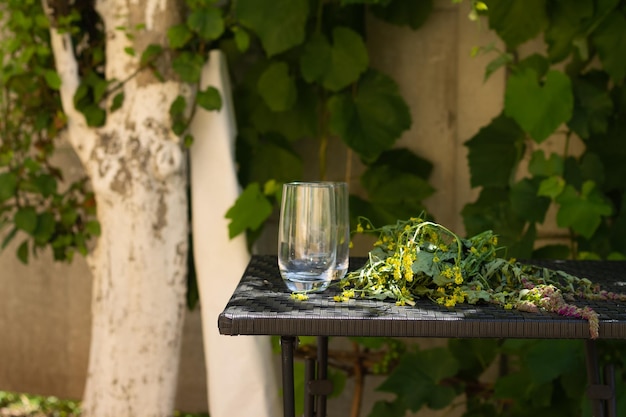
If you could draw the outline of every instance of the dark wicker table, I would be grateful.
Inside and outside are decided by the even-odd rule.
[[[427,300],[417,300],[416,306],[396,306],[394,302],[366,300],[352,300],[340,304],[331,298],[340,291],[331,287],[323,293],[311,294],[306,302],[292,299],[279,274],[276,257],[269,255],[254,255],[251,260],[237,288],[218,320],[219,332],[226,335],[276,335],[281,337],[284,399],[284,416],[294,416],[293,383],[293,355],[297,336],[318,336],[317,370],[309,370],[307,385],[310,391],[305,400],[306,415],[325,416],[326,396],[332,388],[326,380],[326,357],[329,336],[365,336],[464,338],[524,338],[585,339],[587,354],[588,390],[594,409],[594,417],[613,416],[615,412],[614,389],[610,370],[605,370],[603,378],[597,364],[594,341],[589,338],[589,326],[585,320],[563,317],[550,313],[527,313],[514,310],[506,310],[494,305],[457,305],[452,310]],[[626,293],[626,262],[580,261],[531,261],[535,265],[561,270],[582,277],[587,277],[609,291]],[[599,337],[609,339],[626,339],[626,303],[603,301],[576,301],[577,306],[591,306],[600,316]],[[356,269],[365,262],[365,258],[351,258],[350,269]]]

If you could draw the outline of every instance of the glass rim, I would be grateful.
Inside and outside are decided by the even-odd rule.
[[[285,186],[296,186],[300,185],[309,186],[325,186],[323,187],[330,186],[348,186],[348,182],[338,181],[291,181],[293,182],[289,182],[282,184]]]

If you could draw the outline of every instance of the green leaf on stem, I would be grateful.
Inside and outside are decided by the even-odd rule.
[[[182,82],[195,83],[199,81],[204,59],[202,55],[189,52],[183,52],[173,60],[172,65],[174,70],[180,77]]]
[[[170,47],[174,49],[178,49],[183,47],[193,38],[193,34],[189,28],[186,24],[179,24],[169,28],[167,32],[167,36],[169,43]]]
[[[354,150],[366,161],[373,161],[385,150],[390,149],[403,132],[411,126],[411,116],[407,105],[399,94],[395,82],[385,75],[371,70],[364,75],[355,94],[344,93],[333,96],[327,104],[330,111],[330,130],[339,136],[348,146]]]
[[[508,185],[515,169],[523,154],[524,148],[524,134],[515,121],[501,114],[484,127],[472,138],[465,143],[469,150],[468,157],[470,172],[470,182],[472,187],[484,186],[493,187],[502,187]]]
[[[592,43],[596,48],[599,56],[604,68],[610,75],[614,82],[621,84],[626,76],[626,17],[621,13],[610,13],[602,22],[592,36]]]
[[[196,98],[198,105],[206,110],[211,111],[216,110],[220,110],[222,106],[222,101],[220,93],[215,87],[210,86],[203,90],[198,92]]]
[[[24,231],[29,234],[33,233],[37,225],[37,213],[34,207],[30,206],[26,206],[28,207],[23,207],[17,210],[14,216],[14,220],[15,226],[19,229]]]
[[[275,62],[270,65],[261,75],[258,81],[257,87],[259,93],[263,98],[265,102],[272,111],[277,112],[285,111],[293,107],[297,99],[297,90],[295,82],[289,73],[289,69],[286,63],[282,62]]]
[[[589,239],[598,228],[604,216],[608,216],[612,214],[613,210],[612,206],[593,181],[586,181],[580,193],[572,185],[567,185],[562,193],[557,197],[556,201],[560,206],[557,215],[557,223],[559,227],[571,228],[576,232]]]
[[[204,8],[200,8],[191,12],[187,19],[187,24],[190,29],[198,34],[203,40],[208,41],[214,40],[220,37],[224,31],[225,28],[223,19],[221,9],[214,7],[208,7]]]
[[[507,84],[505,95],[505,114],[515,120],[537,143],[541,143],[549,136],[563,123],[571,118],[573,107],[573,96],[571,83],[569,77],[560,71],[552,70],[548,72],[543,85],[541,85],[534,70],[526,68],[515,72],[511,75]]]
[[[225,217],[230,219],[228,227],[229,233],[229,237],[232,238],[249,229],[253,231],[258,229],[272,213],[272,206],[262,191],[258,183],[250,183],[238,198],[235,203],[227,212]]]
[[[235,4],[235,14],[243,26],[249,28],[252,32],[257,34],[268,56],[273,56],[300,44],[304,41],[306,24],[309,12],[309,0],[238,0]]]
[[[13,197],[16,191],[17,187],[17,179],[16,175],[12,172],[5,172],[0,174],[0,202],[3,202]]]
[[[486,0],[490,28],[496,31],[501,39],[505,41],[508,47],[515,48],[525,42],[537,36],[546,26],[548,22],[546,12],[546,0],[527,0],[522,2],[506,0]]]

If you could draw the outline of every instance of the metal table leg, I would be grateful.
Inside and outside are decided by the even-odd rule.
[[[594,340],[585,340],[586,363],[588,382],[587,394],[591,402],[592,412],[593,417],[616,417],[616,401],[615,392],[614,369],[612,365],[605,366],[603,378],[602,379],[598,363],[597,348]]]
[[[320,336],[317,341],[318,357],[318,366],[317,381],[327,381],[328,359],[328,337]],[[332,384],[330,384],[330,392],[322,392],[318,395],[317,408],[317,413],[316,417],[326,417],[327,403],[327,397],[332,391]]]
[[[283,413],[284,417],[295,417],[295,407],[294,384],[294,360],[293,362],[296,339],[294,336],[281,336],[281,348],[282,370],[283,400]]]

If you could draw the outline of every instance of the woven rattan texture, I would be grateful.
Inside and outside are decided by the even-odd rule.
[[[478,305],[459,304],[451,309],[436,304],[429,300],[417,300],[416,306],[397,306],[391,301],[355,300],[339,303],[332,300],[338,290],[332,287],[323,293],[311,294],[309,300],[303,302],[292,299],[281,279],[275,256],[253,256],[232,297],[218,321],[220,333],[229,335],[358,336],[505,338],[534,338],[583,339],[589,337],[589,326],[585,320],[563,317],[549,313],[527,313],[514,310],[505,310],[498,306],[488,304]],[[553,269],[559,269],[580,277],[586,277],[599,284],[604,289],[616,292],[626,292],[626,262],[576,261],[532,261],[537,265]],[[617,339],[626,339],[626,302],[576,300],[575,305],[592,307],[600,316],[600,338]],[[350,269],[357,269],[366,259],[356,258],[350,260]]]

